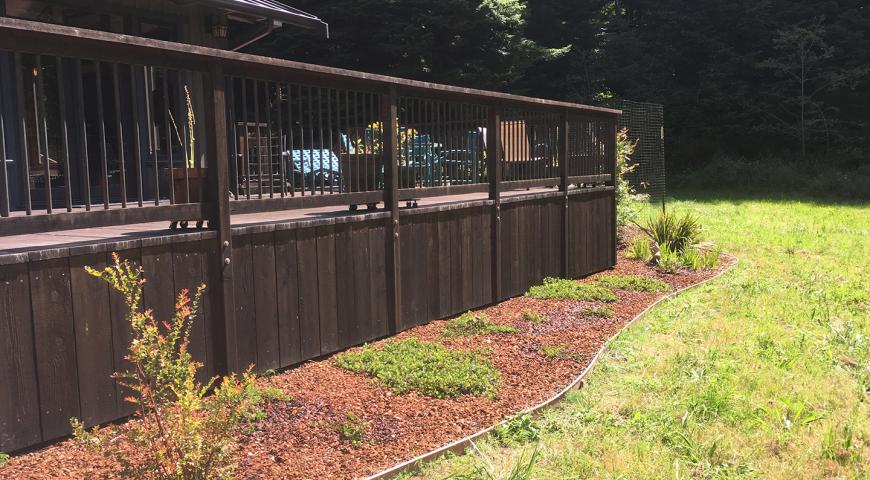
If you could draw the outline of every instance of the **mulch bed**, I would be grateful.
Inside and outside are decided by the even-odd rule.
[[[502,380],[497,399],[469,396],[446,400],[424,397],[413,392],[397,395],[363,375],[349,373],[332,365],[329,360],[312,362],[260,381],[281,389],[294,399],[289,402],[275,402],[267,406],[268,420],[261,422],[253,433],[241,439],[237,479],[274,478],[291,479],[356,478],[370,475],[490,426],[519,411],[552,397],[579,375],[605,341],[650,304],[667,293],[651,293],[616,291],[620,301],[606,305],[617,314],[612,318],[599,318],[583,313],[583,308],[594,304],[575,301],[542,300],[520,297],[483,309],[492,322],[515,326],[521,333],[444,339],[438,334],[445,321],[436,321],[398,334],[392,339],[414,337],[465,350],[489,348],[494,366],[501,372]],[[75,478],[111,478],[112,464],[98,455],[80,448],[70,440],[10,460],[6,467],[0,468],[0,477],[22,479]],[[612,269],[584,279],[589,281],[602,274],[635,274],[661,279],[677,289],[697,283],[714,275],[733,260],[723,256],[716,270],[662,275],[642,262],[627,260],[620,255],[618,265]],[[331,426],[345,421],[348,411],[368,422],[364,444],[358,448],[343,440]],[[522,319],[522,312],[532,310],[546,315],[548,321],[535,325]],[[547,358],[539,352],[543,346],[565,346],[557,358]]]

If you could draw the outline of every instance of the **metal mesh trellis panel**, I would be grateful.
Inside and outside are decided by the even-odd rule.
[[[659,200],[664,198],[666,192],[664,146],[663,105],[654,103],[625,100],[615,100],[614,107],[623,111],[618,121],[618,128],[627,128],[629,138],[637,141],[636,149],[629,162],[637,165],[634,171],[627,175],[628,180],[637,193],[649,195],[650,200]]]

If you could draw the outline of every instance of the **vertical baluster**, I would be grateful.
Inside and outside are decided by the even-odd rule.
[[[24,81],[21,54],[16,51],[13,56],[14,57],[17,104],[16,106],[20,121],[19,132],[20,149],[21,155],[19,162],[22,166],[23,181],[25,197],[25,208],[27,216],[32,214],[32,207],[30,187],[30,171],[29,166],[30,162],[28,149],[27,136],[27,118],[25,106],[25,100]],[[30,77],[32,84],[33,80],[32,74]]]
[[[5,111],[3,103],[2,94],[0,94],[0,217],[8,217],[10,212],[10,204],[9,187],[7,165],[7,156],[5,134]]]
[[[346,139],[341,139],[346,149],[346,162],[343,163],[347,166],[347,171],[341,171],[340,175],[342,179],[341,183],[344,193],[348,193],[353,190],[351,183],[353,176],[352,158],[351,154],[354,147],[352,142],[351,129],[350,102],[350,94],[349,90],[344,90],[344,102],[345,106],[344,110],[345,128]]]
[[[226,89],[228,113],[229,131],[231,136],[230,141],[232,148],[230,152],[232,165],[233,182],[232,187],[233,199],[238,201],[241,182],[239,175],[239,151],[235,97],[236,91],[236,77],[227,76],[225,80],[229,82],[229,88]]]
[[[335,193],[334,190],[336,174],[333,164],[334,140],[335,135],[332,126],[332,89],[327,88],[326,92],[327,96],[327,123],[328,145],[327,159],[329,163],[330,183],[330,194]]]
[[[79,127],[79,134],[81,141],[81,158],[83,177],[83,183],[85,205],[86,211],[91,211],[91,206],[90,179],[88,146],[87,142],[88,138],[87,129],[84,106],[84,92],[82,72],[82,60],[76,60],[75,74],[76,92],[76,121]]]
[[[322,88],[318,87],[317,90],[317,108],[319,147],[319,153],[318,153],[320,168],[320,193],[325,194],[324,154],[323,121]]]
[[[140,112],[135,102],[131,106],[131,112],[133,119],[134,160],[135,164],[136,183],[137,191],[137,204],[140,208],[143,204],[142,160],[141,155],[141,137]],[[135,99],[137,90],[136,80],[137,74],[135,65],[129,65],[130,81],[130,94]],[[147,91],[147,85],[143,88]]]
[[[253,85],[253,92],[254,126],[255,130],[254,134],[256,143],[254,152],[255,151],[258,173],[258,198],[263,199],[263,176],[262,145],[262,141],[260,131],[259,102],[259,80],[255,79],[252,79]]]
[[[314,161],[314,132],[313,109],[313,88],[315,87],[308,86],[307,90],[308,94],[308,114],[309,136],[308,134],[309,142],[309,160],[311,180],[311,190],[310,192],[313,196],[316,192],[316,183]]]
[[[102,82],[102,65],[99,61],[95,61],[98,114],[99,136],[101,160],[102,190],[104,209],[109,209],[109,204],[108,167],[107,145]]]
[[[154,72],[153,67],[143,67],[145,72],[146,84],[146,120],[148,128],[148,152],[151,157],[154,170],[154,203],[157,207],[160,203],[159,178],[159,172],[157,158],[157,146],[159,142],[156,132],[155,118],[153,110],[154,92]]]
[[[72,196],[71,173],[69,159],[69,149],[68,128],[66,102],[65,79],[61,57],[56,57],[59,112],[60,118],[62,158],[64,167],[65,193],[66,211],[72,212]]]
[[[294,148],[293,137],[293,107],[292,86],[288,82],[287,87],[287,147],[288,155],[287,160],[290,167],[290,196],[296,196],[296,177],[295,173],[296,169],[296,164],[293,160],[293,152]]]
[[[34,92],[34,97],[35,115],[37,127],[37,151],[39,156],[43,162],[44,188],[46,207],[46,212],[50,214],[53,209],[52,202],[51,183],[50,160],[48,140],[48,130],[45,100],[44,82],[43,78],[45,74],[43,68],[41,55],[36,55],[36,65],[34,71],[36,78],[36,89]]]
[[[244,143],[243,154],[243,166],[245,171],[246,199],[251,199],[250,170],[250,160],[249,156],[251,149],[250,144],[248,123],[247,78],[242,77],[241,80],[242,104],[242,123]]]
[[[269,177],[268,181],[269,189],[269,197],[274,199],[274,173],[273,166],[272,143],[273,135],[271,121],[271,113],[272,107],[270,83],[264,80],[264,96],[266,112],[266,127],[267,139],[266,144],[268,164],[268,173]]]
[[[304,122],[303,106],[302,85],[297,85],[298,116],[300,129],[299,144],[299,165],[302,182],[301,189],[301,196],[305,195],[306,186],[305,161],[304,157],[305,147]]]
[[[120,171],[120,180],[121,202],[122,208],[126,208],[127,204],[126,179],[125,158],[124,151],[123,130],[121,110],[119,71],[117,63],[112,63],[112,70],[114,94],[115,116],[117,127],[117,155]]]
[[[279,141],[278,142],[278,158],[281,186],[280,195],[283,199],[286,195],[285,165],[283,152],[285,151],[284,142],[283,106],[282,89],[281,83],[277,82],[275,84],[275,90],[277,109],[277,120]]]
[[[190,107],[187,102],[187,96],[188,92],[185,89],[186,85],[183,79],[183,74],[181,70],[177,70],[177,94],[178,98],[177,109],[176,122],[181,124],[179,130],[181,137],[180,145],[182,152],[182,170],[184,181],[185,203],[190,203],[191,199],[190,194],[190,186],[189,169],[196,166],[196,159],[191,154],[189,146],[188,117]]]
[[[171,121],[169,117],[170,108],[169,97],[169,87],[168,83],[169,71],[165,69],[162,81],[163,107],[164,126],[165,134],[165,146],[168,158],[169,174],[168,176],[170,204],[174,205],[176,202],[175,196],[174,179],[175,175],[174,162],[172,147],[172,130]]]

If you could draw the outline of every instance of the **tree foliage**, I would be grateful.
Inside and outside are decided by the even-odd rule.
[[[330,22],[331,39],[325,40],[300,31],[284,30],[257,46],[257,51],[304,61],[456,85],[494,89],[555,99],[595,103],[618,97],[665,104],[668,166],[682,170],[721,153],[758,157],[774,152],[783,156],[820,156],[841,162],[868,159],[870,128],[866,117],[870,107],[870,8],[864,0],[711,0],[689,3],[673,0],[445,0],[437,2],[417,0],[299,0],[293,4]],[[809,68],[802,81],[793,77],[802,62]]]

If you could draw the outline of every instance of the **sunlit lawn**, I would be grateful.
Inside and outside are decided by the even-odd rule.
[[[870,205],[817,203],[797,200],[747,200],[682,193],[668,205],[675,211],[691,210],[701,216],[706,228],[705,236],[741,259],[734,269],[713,282],[662,304],[618,339],[589,378],[586,387],[543,415],[539,422],[543,430],[540,441],[506,448],[488,440],[466,455],[424,466],[423,477],[507,478],[523,454],[526,461],[536,448],[540,454],[530,477],[545,479],[598,478],[762,478],[785,479],[816,478],[870,478]]]

